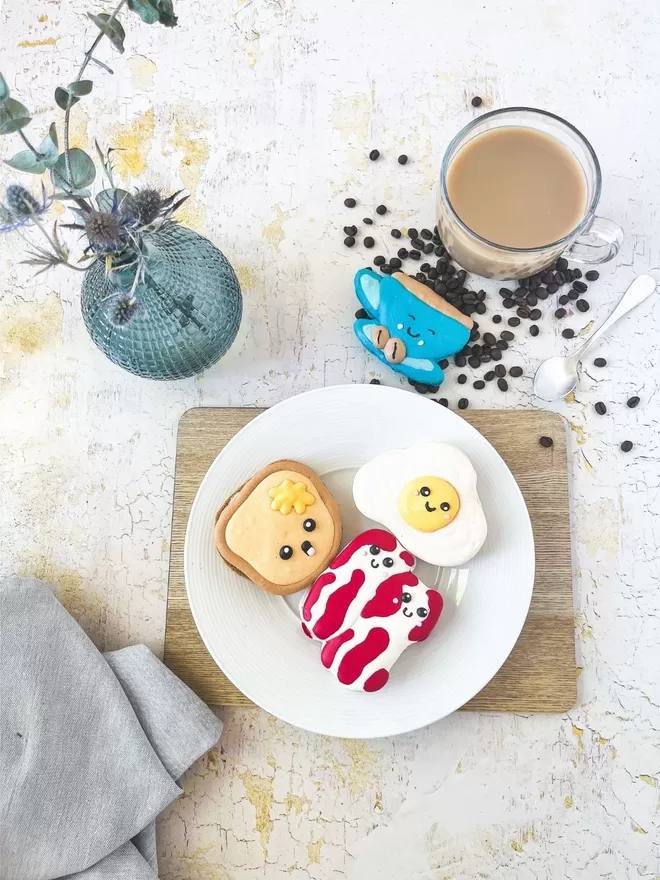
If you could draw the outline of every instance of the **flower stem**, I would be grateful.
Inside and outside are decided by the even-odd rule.
[[[37,160],[41,160],[42,156],[29,140],[22,129],[17,132],[21,138],[30,151],[31,151]]]
[[[70,129],[71,95],[69,95],[65,112],[64,127],[64,146],[65,164],[67,176],[73,187],[73,180],[70,161]],[[104,37],[104,33],[100,31],[87,51],[74,81],[79,83],[86,68],[92,59],[93,54],[99,44]],[[120,0],[120,1],[111,15],[109,21],[114,20],[119,12],[128,0]]]

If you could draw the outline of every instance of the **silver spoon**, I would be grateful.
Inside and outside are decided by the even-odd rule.
[[[650,275],[640,275],[631,284],[607,320],[598,328],[591,335],[575,353],[567,357],[557,356],[545,360],[539,367],[534,377],[534,393],[543,400],[552,401],[566,397],[576,387],[578,375],[578,367],[587,352],[603,334],[607,331],[621,318],[652,295],[656,288],[656,281]]]

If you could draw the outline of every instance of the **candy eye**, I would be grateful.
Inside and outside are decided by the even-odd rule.
[[[306,519],[303,523],[303,527],[305,531],[309,532],[313,532],[316,527],[316,523],[314,519]]]
[[[449,511],[450,509],[450,504],[446,502],[442,502],[444,503],[441,503],[440,507],[442,511]]]
[[[402,595],[402,602],[406,603],[410,602],[412,598],[410,593],[405,591]]]
[[[286,560],[290,559],[293,555],[293,551],[292,547],[288,545],[285,545],[280,548],[279,553],[281,559]]]
[[[385,557],[382,561],[383,566],[389,568],[393,566],[394,562],[394,560],[390,557]]]
[[[430,488],[429,488],[425,486],[420,488],[420,494],[425,497],[426,497],[430,496],[431,492]]]
[[[374,556],[376,556],[380,554],[381,550],[377,545],[371,545],[369,549],[370,553]]]
[[[314,556],[316,551],[311,542],[306,540],[301,544],[301,548],[307,556]]]
[[[428,611],[425,607],[421,607],[417,609],[417,614],[420,618],[424,618],[428,616]]]

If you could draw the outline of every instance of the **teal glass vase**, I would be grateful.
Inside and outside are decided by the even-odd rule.
[[[174,223],[168,223],[151,235],[145,245],[144,269],[136,283],[137,264],[133,255],[125,255],[124,266],[107,275],[102,259],[96,261],[85,274],[82,289],[81,303],[84,322],[95,345],[112,361],[124,369],[141,377],[158,380],[176,380],[196,375],[217,362],[227,351],[236,337],[242,314],[242,296],[236,275],[226,258],[208,239],[191,230]],[[134,314],[124,325],[116,322],[117,299],[130,295],[132,290],[137,305]]]

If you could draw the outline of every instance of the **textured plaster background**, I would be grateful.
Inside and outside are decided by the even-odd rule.
[[[604,317],[634,274],[651,271],[660,279],[660,116],[660,10],[645,0],[524,0],[394,3],[372,0],[181,0],[177,31],[147,27],[131,17],[125,56],[112,58],[114,78],[95,71],[96,91],[74,110],[74,143],[91,146],[94,137],[115,147],[123,181],[191,191],[182,219],[218,244],[237,268],[245,296],[245,317],[238,341],[223,362],[197,379],[165,385],[135,379],[107,362],[88,340],[78,311],[79,278],[63,271],[34,279],[22,264],[20,238],[3,239],[0,263],[0,571],[36,575],[56,584],[65,604],[104,650],[142,641],[159,652],[163,638],[176,425],[185,408],[203,405],[268,405],[304,389],[378,377],[395,385],[359,348],[352,335],[351,275],[367,258],[343,247],[341,228],[385,201],[393,212],[376,236],[394,254],[389,226],[433,224],[433,190],[445,143],[475,113],[468,100],[479,93],[486,108],[527,103],[560,113],[588,134],[605,170],[601,212],[625,226],[625,248],[589,292],[593,310],[568,321],[577,331]],[[659,879],[658,828],[660,761],[660,514],[659,299],[624,321],[598,352],[610,362],[605,370],[588,369],[573,400],[556,407],[570,422],[579,705],[564,718],[459,714],[413,735],[377,742],[334,741],[297,731],[258,711],[226,710],[224,739],[184,780],[185,794],[160,821],[161,872],[164,880],[373,880],[578,878]],[[35,139],[47,131],[55,85],[69,82],[89,39],[81,0],[4,0],[0,17],[0,65],[12,88],[35,112]],[[532,372],[540,357],[571,348],[548,317],[535,345],[523,333],[506,362]],[[527,377],[505,397],[492,387],[467,394],[479,406],[534,406]],[[460,397],[453,373],[442,392],[454,402]],[[362,203],[353,215],[342,206],[349,193]],[[375,145],[386,157],[374,166],[365,156]],[[623,403],[634,391],[644,402],[632,412]],[[593,402],[603,399],[610,408],[605,418],[594,414]],[[5,158],[20,146],[6,138],[0,148]],[[617,447],[628,437],[636,447],[627,457]],[[404,169],[393,160],[403,150],[412,158]]]

